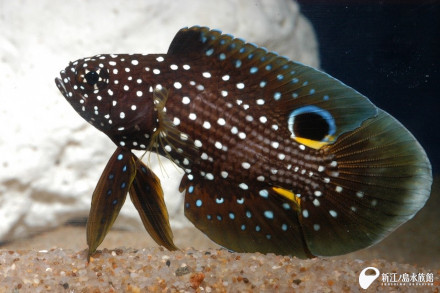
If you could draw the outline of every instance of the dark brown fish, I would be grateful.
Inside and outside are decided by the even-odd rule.
[[[366,97],[324,73],[218,31],[202,27],[180,29],[166,54],[143,55],[139,54],[100,55],[71,62],[56,80],[56,84],[67,100],[84,119],[109,136],[118,147],[106,167],[94,193],[87,231],[90,255],[96,250],[110,228],[129,192],[147,230],[158,243],[175,250],[159,180],[130,150],[134,149],[156,152],[172,160],[185,171],[179,190],[185,190],[185,214],[197,227],[220,245],[235,251],[287,254],[299,257],[327,256],[347,253],[376,243],[413,216],[422,208],[429,196],[432,179],[430,163],[423,149],[411,134],[395,119],[372,104]]]

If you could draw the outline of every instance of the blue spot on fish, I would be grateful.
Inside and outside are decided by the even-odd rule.
[[[268,210],[266,211],[264,211],[264,216],[269,219],[273,219],[274,217],[273,212]]]
[[[207,50],[206,53],[207,56],[211,56],[214,52],[214,50],[215,49],[211,48]]]
[[[265,198],[269,198],[268,197],[269,194],[267,190],[261,190],[259,193],[260,196]]]

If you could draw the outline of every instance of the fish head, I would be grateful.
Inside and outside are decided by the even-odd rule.
[[[56,85],[66,99],[81,117],[111,138],[119,146],[134,149],[146,149],[149,143],[149,138],[157,127],[158,120],[154,105],[152,93],[148,91],[149,87],[142,78],[132,78],[139,75],[132,72],[136,70],[127,55],[98,55],[93,57],[85,58],[72,62],[60,73],[60,78],[55,79]]]

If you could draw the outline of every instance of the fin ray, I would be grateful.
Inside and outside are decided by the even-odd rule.
[[[131,186],[129,191],[132,202],[138,211],[145,228],[153,239],[159,244],[170,250],[175,250],[179,249],[173,244],[173,236],[169,222],[168,210],[167,211],[159,178],[141,161],[135,157],[136,163],[136,176]]]
[[[313,105],[328,113],[328,124],[335,124],[331,144],[342,134],[355,129],[365,120],[377,114],[377,109],[366,97],[334,78],[320,71],[297,62],[290,61],[286,58],[229,35],[222,35],[221,32],[203,27],[184,28],[178,32],[170,47],[169,54],[181,54],[183,59],[189,53],[191,60],[197,59],[204,63],[209,62],[212,73],[218,71],[219,77],[226,71],[230,77],[227,83],[222,84],[222,90],[234,92],[234,99],[240,99],[251,105],[255,105],[258,100],[264,99],[264,103],[257,104],[261,111],[271,118],[288,132],[286,120],[294,110]],[[244,88],[237,92],[236,85],[242,83]]]
[[[412,218],[417,211],[422,208],[429,196],[432,181],[430,164],[424,151],[411,134],[398,122],[388,114],[380,110],[377,116],[367,120],[358,129],[343,135],[334,144],[325,147],[326,152],[334,155],[334,160],[338,166],[328,171],[330,181],[326,186],[322,197],[316,198],[317,202],[313,201],[303,202],[301,208],[309,211],[310,217],[301,222],[311,252],[316,255],[326,256],[342,254],[372,245],[380,240],[403,223]]]
[[[305,244],[299,222],[299,216],[295,208],[298,203],[290,201],[287,197],[276,193],[271,187],[255,186],[247,194],[229,184],[223,184],[214,188],[210,185],[205,183],[202,178],[196,185],[187,180],[185,186],[180,185],[186,190],[185,197],[185,215],[195,226],[215,242],[229,249],[239,252],[250,252],[271,253],[291,255],[301,258],[313,257]]]
[[[136,171],[132,153],[128,150],[118,147],[109,160],[103,172],[93,193],[91,207],[87,224],[87,243],[89,248],[88,253],[88,259],[96,251],[97,247],[101,244],[117,217],[125,201],[128,190],[135,176]]]
[[[166,104],[169,94],[169,90],[165,88],[155,89],[153,93],[155,107],[158,113],[159,125],[158,129],[153,134],[151,138],[151,142],[148,147],[147,150],[151,152],[156,152],[168,158],[170,161],[180,163],[185,157],[186,159],[195,157],[198,152],[190,136],[180,131],[170,120],[166,114]]]

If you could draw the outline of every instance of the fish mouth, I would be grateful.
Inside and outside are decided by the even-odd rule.
[[[64,84],[62,79],[57,77],[56,79],[55,77],[55,82],[60,91],[63,95],[64,96],[67,98],[68,96],[67,90]]]

